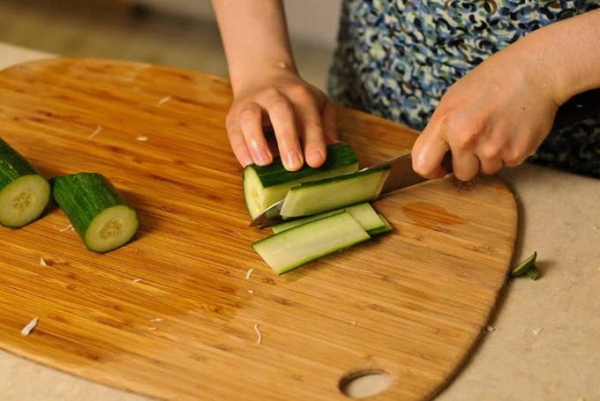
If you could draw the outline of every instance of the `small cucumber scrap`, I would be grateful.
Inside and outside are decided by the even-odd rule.
[[[40,217],[50,202],[50,184],[26,159],[6,142],[0,138],[0,225],[12,228],[20,228],[32,222]]]
[[[350,247],[356,244],[369,240],[371,237],[355,219],[348,212],[342,211],[335,214],[294,227],[258,241],[253,244],[254,249],[276,274],[281,275],[318,258]]]
[[[137,213],[133,208],[128,205],[109,180],[100,173],[80,173],[56,177],[52,179],[52,195],[71,223],[73,227],[89,250],[100,253],[108,252],[128,243],[136,233],[139,224]]]
[[[513,277],[517,277],[526,275],[533,280],[536,280],[539,276],[539,271],[535,264],[537,257],[537,252],[534,252],[532,255],[517,264],[511,271],[510,275]]]
[[[389,167],[384,167],[362,170],[333,177],[307,182],[291,187],[285,197],[280,213],[283,218],[293,218],[311,215],[335,209],[354,204],[372,200],[377,198],[389,173]]]
[[[278,156],[269,166],[260,166],[253,164],[245,167],[243,173],[243,183],[246,206],[252,220],[271,205],[284,198],[289,188],[300,183],[338,175],[358,170],[358,159],[352,147],[346,143],[340,142],[328,146],[326,163],[318,168],[312,168],[306,165],[298,171],[287,171]]]
[[[342,211],[348,212],[371,236],[385,233],[391,231],[392,228],[389,222],[379,213],[378,213],[369,202],[364,202],[343,208],[325,212],[318,214],[287,221],[271,226],[273,233],[278,233],[321,218],[336,214]]]

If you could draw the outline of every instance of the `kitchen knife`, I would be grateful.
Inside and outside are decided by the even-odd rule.
[[[379,168],[383,166],[389,167],[389,174],[384,183],[379,196],[426,181],[428,179],[423,177],[414,171],[412,167],[412,158],[410,153],[389,160],[379,164],[362,169],[362,171]],[[266,209],[251,222],[250,226],[262,228],[267,227],[282,222],[283,220],[280,215],[281,208],[284,202],[283,198]],[[447,172],[452,172],[452,165],[450,153],[447,153],[443,160],[442,165]]]

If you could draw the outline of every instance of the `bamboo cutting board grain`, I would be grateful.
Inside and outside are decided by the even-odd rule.
[[[425,183],[382,198],[373,205],[391,221],[395,232],[276,277],[250,246],[269,232],[249,227],[242,193],[241,170],[229,149],[224,122],[231,95],[227,80],[198,73],[144,64],[86,59],[54,59],[15,66],[0,73],[0,135],[34,163],[46,177],[83,171],[98,171],[109,177],[140,214],[141,228],[133,243],[102,256],[86,250],[61,211],[53,205],[41,219],[20,230],[0,229],[0,288],[0,345],[8,351],[85,378],[162,399],[175,400],[348,400],[339,388],[343,377],[378,370],[389,373],[389,387],[372,400],[430,400],[457,374],[482,335],[506,280],[516,236],[517,214],[514,197],[504,184],[494,177],[482,177],[474,188],[456,187],[451,178]],[[340,137],[355,147],[363,167],[409,151],[416,135],[413,131],[365,114],[339,109]],[[21,329],[35,316],[40,323],[28,337],[20,334]]]

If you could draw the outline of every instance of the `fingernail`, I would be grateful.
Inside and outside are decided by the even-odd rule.
[[[261,165],[266,165],[270,163],[271,159],[270,154],[264,151],[263,151],[258,150],[255,154],[255,160],[256,164]]]
[[[252,159],[248,157],[249,158],[244,158],[239,160],[240,163],[242,167],[245,167],[253,163],[253,161]]]
[[[306,161],[310,166],[315,167],[322,165],[325,160],[325,156],[323,152],[322,151],[317,149],[312,151],[308,154],[306,156]]]
[[[302,160],[298,153],[294,151],[291,151],[286,154],[286,158],[284,160],[284,164],[287,170],[293,171],[299,169],[302,165]]]

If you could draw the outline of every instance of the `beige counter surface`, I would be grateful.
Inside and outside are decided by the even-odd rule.
[[[600,181],[529,165],[506,170],[500,174],[517,195],[520,211],[520,222],[516,259],[522,259],[537,250],[541,279],[534,281],[524,278],[509,282],[489,331],[475,353],[450,386],[437,397],[435,401],[469,401],[474,400],[509,401],[600,401],[600,245]],[[39,365],[0,350],[0,399],[20,401],[55,401],[87,400],[141,401],[147,398],[100,385]],[[52,56],[47,54],[0,43],[0,68],[26,61]]]

